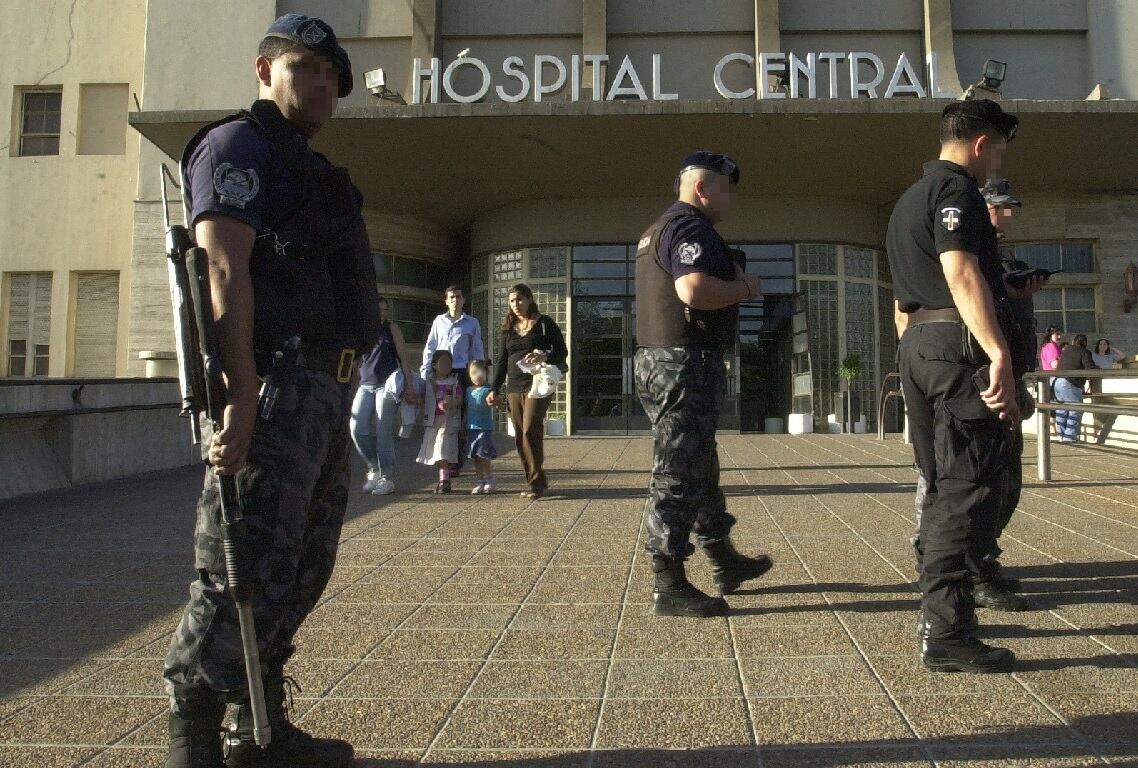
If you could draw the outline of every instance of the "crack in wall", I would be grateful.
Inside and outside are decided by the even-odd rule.
[[[67,42],[67,51],[65,59],[62,64],[46,73],[35,82],[32,86],[37,86],[41,84],[50,76],[60,71],[68,65],[72,57],[75,34],[73,22],[73,16],[79,0],[72,0],[68,15],[68,24],[69,36]]]

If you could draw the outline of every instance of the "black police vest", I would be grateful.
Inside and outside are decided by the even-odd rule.
[[[254,292],[254,345],[257,349],[276,350],[290,337],[299,336],[305,345],[329,349],[353,348],[360,350],[372,348],[379,338],[380,328],[377,283],[366,228],[361,215],[362,197],[343,168],[335,167],[308,146],[307,142],[270,102],[255,102],[251,108],[204,127],[188,145],[183,155],[183,165],[209,130],[235,120],[247,119],[266,137],[284,165],[302,185],[301,203],[294,211],[270,211],[267,217],[273,226],[257,231],[250,268]]]
[[[668,225],[679,218],[698,215],[689,211],[677,211],[663,215],[647,229],[641,238],[636,257],[637,315],[637,345],[643,347],[694,347],[724,351],[733,345],[737,336],[738,306],[734,305],[716,310],[698,310],[685,305],[676,293],[674,276],[662,265],[659,249],[661,236]]]

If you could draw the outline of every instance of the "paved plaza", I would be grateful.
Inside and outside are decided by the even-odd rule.
[[[294,710],[303,728],[353,741],[360,766],[452,765],[555,768],[677,766],[1029,766],[1138,765],[1138,459],[1129,453],[1055,445],[1055,483],[1037,483],[1030,465],[1021,508],[1005,536],[1005,559],[1038,610],[1020,614],[979,613],[986,637],[1013,648],[1021,661],[1015,674],[978,676],[927,674],[917,661],[916,600],[911,550],[914,470],[905,444],[862,436],[725,436],[721,441],[723,478],[740,550],[770,552],[777,564],[753,589],[730,597],[731,616],[713,620],[651,618],[651,576],[640,542],[651,445],[648,438],[576,438],[546,443],[552,493],[536,502],[521,498],[516,456],[507,452],[498,462],[501,493],[469,496],[470,476],[461,477],[451,496],[434,496],[432,470],[407,464],[418,445],[401,444],[400,492],[380,499],[354,491],[333,582],[299,636],[300,652],[290,668],[302,687]],[[160,681],[161,663],[191,579],[192,508],[201,471],[189,470],[18,500],[0,508],[0,767],[160,766],[165,754],[166,703]],[[694,582],[710,590],[708,562],[697,553],[690,568]]]

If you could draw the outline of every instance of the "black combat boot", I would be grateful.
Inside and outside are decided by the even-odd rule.
[[[709,596],[698,589],[687,580],[683,560],[652,557],[652,566],[655,577],[653,600],[653,614],[660,616],[675,616],[706,617],[727,615],[728,607],[725,600]]]
[[[1016,612],[1028,610],[1031,606],[1026,599],[1007,588],[1001,580],[992,580],[992,581],[976,584],[974,588],[974,598],[976,606],[1009,612]]]
[[[745,581],[757,578],[767,572],[774,565],[770,557],[764,555],[754,558],[747,557],[736,551],[729,537],[724,539],[706,544],[704,550],[713,565],[713,577],[716,585],[722,595],[732,594]]]
[[[170,712],[169,717],[169,750],[164,768],[224,768],[221,736],[222,732],[221,726],[225,711],[225,704],[219,701],[214,704],[207,705],[183,716]]]
[[[283,675],[283,660],[278,664],[273,665],[265,679],[264,688],[267,714],[271,730],[271,743],[264,749],[256,745],[254,740],[252,710],[247,702],[239,706],[229,732],[225,765],[230,768],[349,768],[355,751],[349,743],[341,740],[316,738],[293,725],[288,718],[288,709],[292,707],[292,689],[300,693],[300,688],[293,678]]]
[[[1012,671],[1015,659],[1014,653],[1009,649],[990,646],[982,642],[969,631],[960,640],[942,641],[931,640],[926,633],[921,642],[921,658],[925,667],[931,671],[942,672],[996,673]]]

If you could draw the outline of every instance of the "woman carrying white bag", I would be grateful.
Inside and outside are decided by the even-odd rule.
[[[387,495],[395,489],[391,476],[395,461],[393,432],[396,422],[396,411],[401,399],[413,407],[420,399],[414,386],[406,387],[405,382],[414,380],[415,372],[408,366],[403,334],[397,325],[389,320],[388,302],[381,297],[379,301],[381,328],[379,343],[360,359],[360,384],[353,402],[350,425],[352,441],[367,466],[367,475],[362,491],[376,495]]]

